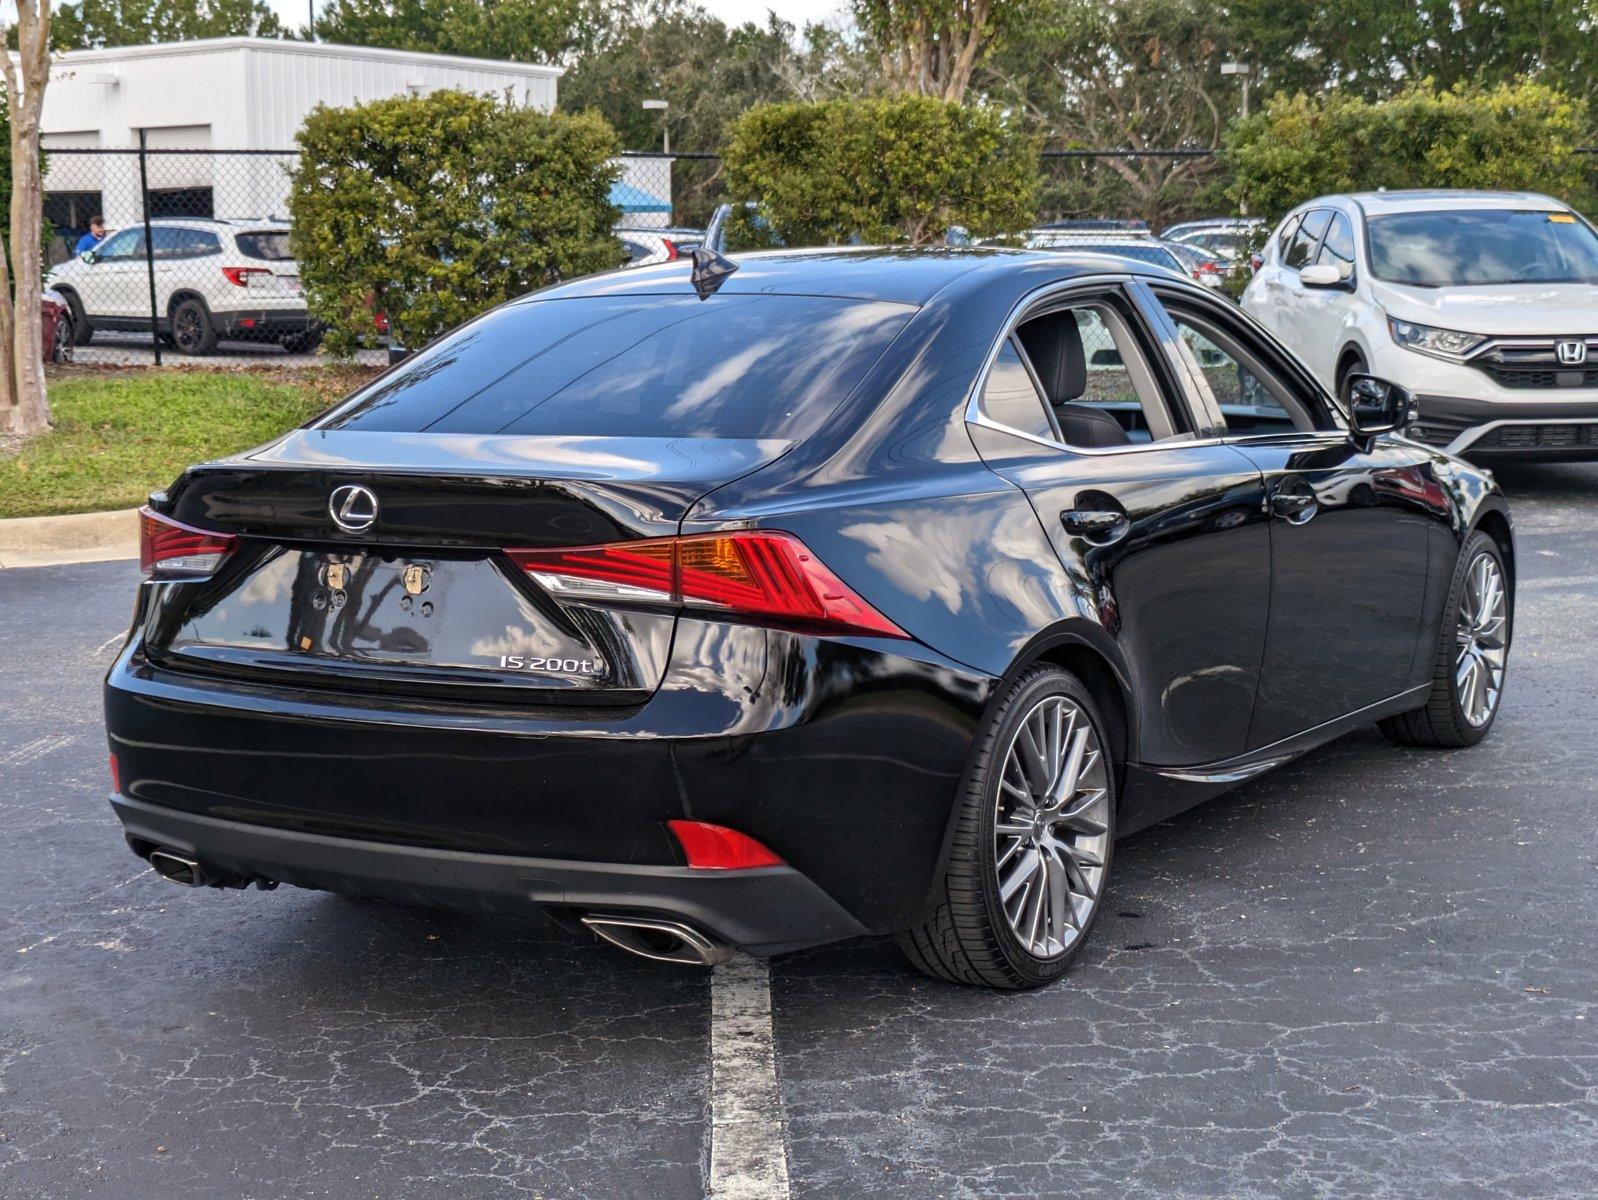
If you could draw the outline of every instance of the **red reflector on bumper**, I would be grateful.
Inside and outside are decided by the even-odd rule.
[[[109,755],[109,770],[111,778],[113,794],[121,795],[121,789],[119,767],[117,756],[113,753]]]
[[[782,859],[755,839],[731,829],[710,823],[687,820],[669,820],[667,824],[683,849],[690,868],[715,870],[740,869],[783,865]]]

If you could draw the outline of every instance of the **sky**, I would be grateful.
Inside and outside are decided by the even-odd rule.
[[[700,5],[728,23],[740,23],[752,20],[763,24],[767,9],[773,10],[782,18],[802,27],[805,23],[825,20],[841,12],[847,5],[847,0],[696,0]],[[269,0],[283,21],[293,28],[302,27],[308,16],[308,0]]]

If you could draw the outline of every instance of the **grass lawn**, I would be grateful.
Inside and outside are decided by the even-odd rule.
[[[376,372],[355,366],[322,368],[261,370],[148,369],[105,371],[71,367],[50,375],[49,394],[55,428],[0,456],[0,518],[122,509],[142,503],[150,492],[165,487],[188,465],[264,443],[334,403]]]

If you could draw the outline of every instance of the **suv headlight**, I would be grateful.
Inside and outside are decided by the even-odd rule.
[[[1391,336],[1396,344],[1415,351],[1459,362],[1487,340],[1485,336],[1430,327],[1389,317],[1388,324]]]

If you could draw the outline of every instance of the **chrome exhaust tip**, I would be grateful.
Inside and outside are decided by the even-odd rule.
[[[731,947],[713,940],[705,934],[684,923],[674,920],[612,914],[587,914],[580,918],[581,922],[601,938],[630,953],[656,961],[703,966],[711,966],[730,961],[734,953]]]
[[[172,850],[156,849],[150,852],[147,859],[151,867],[163,878],[183,886],[194,887],[206,886],[210,881],[206,873],[197,860]]]

